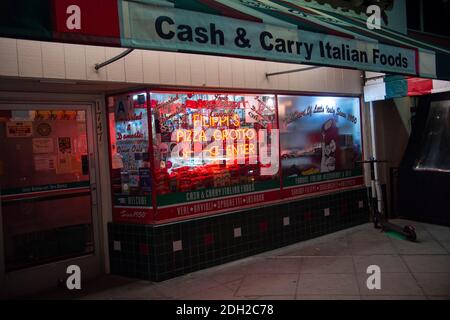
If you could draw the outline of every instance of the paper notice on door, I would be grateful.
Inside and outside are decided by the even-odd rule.
[[[34,163],[35,171],[50,171],[55,170],[55,156],[53,155],[35,155],[34,158]]]
[[[20,138],[31,137],[33,134],[32,126],[32,122],[28,121],[20,122],[15,121],[15,122],[11,121],[6,123],[6,136],[9,138]]]
[[[37,154],[48,153],[53,153],[54,151],[54,143],[52,138],[34,138],[33,140],[32,138],[33,149],[33,153]]]
[[[72,150],[72,142],[70,137],[58,137],[58,148],[59,154],[70,154]]]
[[[70,154],[63,154],[59,153],[58,155],[56,169],[56,173],[59,174],[73,173],[72,159],[72,155]]]

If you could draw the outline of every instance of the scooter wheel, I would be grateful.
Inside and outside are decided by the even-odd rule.
[[[374,227],[376,229],[381,229],[382,227],[379,220],[376,218],[373,219]]]
[[[404,227],[404,232],[406,233],[407,237],[407,239],[413,242],[414,242],[418,239],[417,238],[414,226],[408,225]]]

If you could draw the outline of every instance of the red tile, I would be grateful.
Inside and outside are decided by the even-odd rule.
[[[149,255],[150,251],[149,246],[147,243],[140,243],[139,246],[139,253],[142,255]]]
[[[268,228],[268,223],[267,221],[263,221],[259,223],[259,229],[261,233],[263,233],[267,232]]]
[[[341,216],[346,216],[348,213],[348,204],[349,203],[345,202],[341,204],[341,208],[340,212]]]
[[[312,219],[312,213],[310,212],[305,212],[304,215],[304,221],[311,221]]]
[[[204,237],[204,244],[206,245],[210,245],[214,243],[214,234],[210,233],[209,234],[205,234]]]

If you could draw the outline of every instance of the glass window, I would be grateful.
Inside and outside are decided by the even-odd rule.
[[[151,92],[151,105],[154,124],[155,165],[156,169],[155,178],[158,197],[158,206],[226,196],[273,188],[277,183],[278,169],[275,174],[265,175],[261,174],[260,148],[258,134],[261,129],[267,130],[269,138],[267,150],[271,150],[270,131],[276,128],[275,96],[271,95],[260,95],[256,96],[242,95],[195,93],[165,93]],[[206,191],[201,193],[194,192],[200,190]]]
[[[149,131],[147,107],[147,96],[145,92],[139,92],[109,97],[109,118],[111,165],[111,180],[114,206],[135,207],[151,207],[151,163],[149,153]]]
[[[0,110],[0,176],[1,211],[3,220],[3,243],[5,250],[6,270],[10,271],[92,252],[94,248],[93,238],[87,127],[86,126],[86,110],[37,110],[16,108],[7,110]]]
[[[419,156],[416,161],[414,169],[424,171],[433,171],[450,172],[450,101],[441,101],[437,102],[433,102],[431,105],[425,129],[425,134]]]
[[[281,163],[284,186],[292,186],[362,175],[362,168],[356,165],[356,161],[361,159],[362,151],[359,98],[325,97],[303,96],[278,96],[278,104],[280,127]]]

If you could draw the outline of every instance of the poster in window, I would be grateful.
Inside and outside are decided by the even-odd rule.
[[[148,116],[146,106],[146,93],[139,93],[137,94],[128,94],[115,96],[111,99],[108,99],[109,111],[109,127],[111,159],[111,177],[113,189],[113,196],[114,212],[115,220],[118,216],[123,221],[143,221],[149,217],[148,210],[152,208],[151,197],[151,182],[148,175],[144,174],[146,170],[150,173],[149,148],[149,133]]]
[[[60,153],[59,153],[57,157],[57,162],[56,173],[59,174],[65,174],[74,172],[72,162],[73,158],[72,158],[71,154],[65,153],[66,154]]]
[[[72,147],[71,138],[69,137],[58,137],[58,150],[60,154],[66,154],[71,153]]]
[[[362,158],[362,147],[359,98],[329,97],[301,96],[278,96],[278,103],[280,130],[280,140],[282,175],[283,186],[288,188],[297,186],[362,176],[362,168],[356,162]]]
[[[278,170],[268,175],[262,174],[263,166],[260,161],[260,142],[258,136],[259,130],[268,130],[277,129],[275,105],[275,97],[271,95],[246,95],[191,93],[164,93],[152,92],[150,96],[156,135],[154,146],[155,153],[154,162],[158,164],[155,169],[155,190],[157,194],[158,218],[162,220],[189,215],[211,213],[232,208],[239,208],[272,200],[278,196],[279,184]],[[266,141],[270,151],[272,142]],[[275,159],[278,164],[278,152]]]
[[[20,122],[19,121],[13,122],[15,121],[10,121],[6,123],[6,136],[9,138],[23,138],[32,137],[33,135],[33,129],[32,122],[28,121]]]
[[[58,145],[57,168],[57,174],[62,174],[71,173],[74,171],[72,161],[73,160],[72,153],[72,142],[71,137],[58,137]]]
[[[34,156],[34,165],[35,171],[52,171],[56,169],[55,160],[56,157],[53,155],[43,154],[39,154]]]
[[[54,151],[54,143],[52,138],[34,138],[32,139],[33,149],[33,153],[36,154],[53,153]]]

